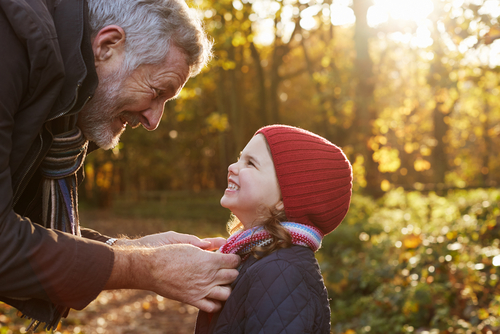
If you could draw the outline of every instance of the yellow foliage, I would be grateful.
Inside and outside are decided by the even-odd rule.
[[[459,80],[458,79],[458,75],[457,72],[451,72],[449,75],[450,80],[455,81]]]
[[[104,164],[103,167],[102,167],[105,172],[112,172],[113,170],[113,164],[110,162],[108,162]]]
[[[178,114],[176,117],[177,121],[180,122],[184,121],[186,119],[186,115],[184,114]]]
[[[379,166],[378,168],[380,172],[395,172],[400,167],[401,163],[399,156],[399,151],[394,148],[383,147],[375,152],[374,151],[373,157],[374,161],[378,162]]]
[[[330,57],[325,56],[321,59],[321,63],[322,67],[326,67],[325,68],[329,66],[330,64]]]
[[[338,86],[334,88],[334,92],[335,96],[336,97],[338,98],[342,92],[342,91],[341,87],[338,87]]]
[[[401,253],[399,257],[399,262],[402,263],[408,261],[413,255],[414,254],[410,251],[406,251],[402,253]]]
[[[407,235],[403,240],[403,245],[407,248],[412,249],[416,248],[422,243],[422,239],[420,235],[410,234],[411,235]]]
[[[113,164],[111,162],[107,162],[101,167],[97,173],[96,178],[96,185],[100,188],[105,189],[109,189],[111,185],[113,168]]]
[[[405,302],[405,303],[402,310],[405,315],[408,315],[412,313],[417,313],[419,309],[419,305],[409,300]]]
[[[237,47],[240,45],[245,45],[247,41],[245,37],[246,36],[243,36],[241,32],[236,32],[233,37],[232,41],[232,45],[235,47]]]
[[[384,134],[388,132],[389,128],[387,125],[383,124],[380,128],[381,129],[379,129],[382,134]]]
[[[493,43],[493,41],[494,41],[499,38],[500,34],[500,27],[498,26],[494,26],[490,28],[490,29],[485,35],[483,38],[484,38],[484,43],[487,45]]]
[[[211,114],[207,118],[206,122],[207,122],[209,126],[209,130],[213,132],[223,132],[229,127],[229,123],[228,118],[226,114],[220,114],[215,112]]]
[[[348,279],[344,277],[339,283],[333,284],[329,284],[328,287],[337,293],[342,293],[345,289],[346,287],[349,283]]]
[[[424,156],[430,156],[432,152],[432,151],[429,147],[425,146],[421,146],[420,151],[420,153]]]
[[[385,136],[378,135],[380,136],[376,136],[375,139],[376,140],[381,144],[384,145],[388,144],[387,143],[387,137]]]
[[[365,176],[364,159],[362,155],[357,155],[359,156],[356,156],[355,160],[352,164],[354,187],[359,186],[363,188],[366,187],[367,182]]]
[[[404,149],[407,154],[411,154],[413,151],[413,144],[411,143],[405,143],[404,148]]]
[[[183,99],[193,98],[197,96],[196,91],[195,89],[185,88],[184,89],[183,88],[179,94],[179,97]]]
[[[424,171],[430,169],[431,167],[431,163],[428,161],[418,157],[414,163],[414,169],[418,172]]]
[[[487,310],[483,308],[479,309],[477,313],[480,320],[484,320],[488,318],[489,316],[489,314]]]
[[[354,102],[355,101],[349,100],[345,102],[343,106],[343,110],[345,115],[351,115],[353,111],[354,107]]]
[[[225,60],[227,61],[221,61],[221,67],[225,70],[231,70],[235,68],[236,67],[236,63],[233,61],[229,61]]]
[[[391,187],[391,185],[389,181],[387,180],[383,180],[381,183],[381,189],[384,191],[389,191]]]

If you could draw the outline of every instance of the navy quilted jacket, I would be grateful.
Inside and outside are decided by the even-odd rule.
[[[300,246],[294,246],[276,251],[262,259],[258,260],[251,256],[243,263],[239,275],[232,285],[233,291],[220,312],[211,314],[199,311],[195,334],[231,334],[246,333],[276,334],[309,333],[330,333],[330,310],[326,291],[318,264],[311,249]]]

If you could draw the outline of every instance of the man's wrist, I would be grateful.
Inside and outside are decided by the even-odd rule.
[[[143,277],[149,275],[151,270],[149,261],[153,258],[151,255],[152,249],[140,247],[126,247],[114,247],[115,260],[113,266],[111,276],[106,285],[104,290],[117,289],[138,289],[147,290],[150,284],[150,280]],[[118,242],[122,240],[118,238]]]

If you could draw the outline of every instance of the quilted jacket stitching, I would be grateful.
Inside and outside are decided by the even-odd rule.
[[[307,295],[308,297],[301,310],[296,315],[300,315],[305,308],[307,310],[311,300],[311,293],[314,293],[308,285],[303,282],[305,282],[304,275],[305,271],[302,267],[303,263],[302,262],[300,267],[298,264],[291,263],[289,260],[279,258],[266,263],[264,267],[258,268],[258,270],[250,270],[253,268],[248,268],[251,272],[252,276],[251,280],[255,282],[256,281],[262,282],[262,278],[261,271],[265,270],[265,266],[272,266],[273,264],[282,263],[287,264],[285,269],[290,270],[290,268],[294,269],[298,272],[293,274],[300,274],[301,278],[298,282],[297,286],[291,289],[287,286],[289,290],[289,296],[286,298],[280,301],[277,305],[273,303],[274,308],[275,306],[275,311],[262,321],[257,318],[257,319],[263,327],[267,321],[275,312],[282,322],[284,329],[294,321],[292,319],[288,325],[281,318],[282,314],[280,314],[279,310],[279,306],[286,301],[293,296],[293,292],[297,289],[300,284],[305,284],[305,289],[309,292]],[[286,277],[281,266],[276,265],[280,272],[274,280],[275,281],[281,276],[285,277],[282,281],[286,282]],[[269,292],[269,287],[263,286],[263,295],[268,294],[272,302],[273,299]],[[297,307],[296,303],[293,304]],[[263,297],[259,298],[262,299]]]
[[[272,334],[285,333],[289,334],[306,333],[329,333],[330,327],[330,315],[326,289],[322,283],[319,267],[310,250],[299,246],[295,246],[291,248],[280,250],[261,260],[249,259],[245,262],[236,281],[232,284],[233,290],[232,296],[226,303],[221,313],[214,317],[215,323],[211,329],[202,324],[197,333],[233,334],[238,333],[268,333]],[[289,294],[292,299],[287,301],[291,304],[300,304],[298,308],[286,317],[286,313],[276,313],[274,305],[281,305]],[[271,282],[277,279],[285,286],[285,297],[281,296],[277,301]],[[267,270],[266,274],[271,274],[271,279],[262,278],[257,272]],[[304,293],[297,297],[293,292],[297,289],[304,289]],[[252,299],[265,304],[256,309]],[[297,270],[299,274],[290,275],[290,269]],[[286,280],[288,275],[293,276],[294,280]],[[254,286],[254,290],[250,291],[250,286]],[[269,313],[274,313],[270,319]],[[286,323],[283,326],[280,322]]]

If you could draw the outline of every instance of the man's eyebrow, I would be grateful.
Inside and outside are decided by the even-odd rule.
[[[169,101],[178,98],[180,94],[180,89],[177,93],[176,87],[170,82],[165,85],[158,85],[154,88],[161,92],[161,95],[173,95],[169,97],[167,101]]]

